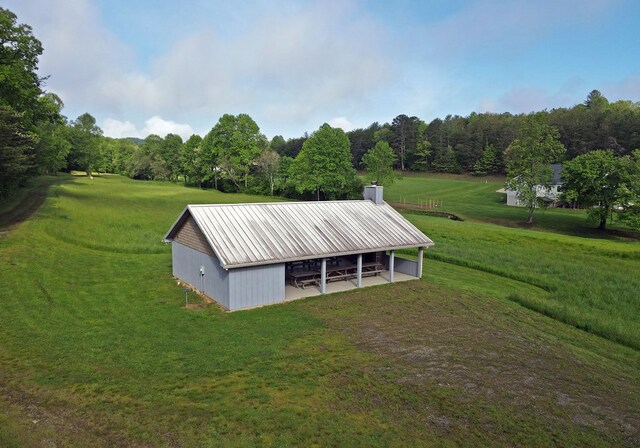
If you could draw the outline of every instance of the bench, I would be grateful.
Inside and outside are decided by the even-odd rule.
[[[300,287],[303,289],[307,286],[313,284],[319,284],[320,278],[320,272],[313,270],[308,270],[306,271],[296,271],[288,273],[287,276],[292,286]]]

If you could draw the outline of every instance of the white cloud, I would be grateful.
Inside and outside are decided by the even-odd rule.
[[[117,38],[101,21],[98,8],[89,0],[54,0],[44,9],[38,1],[19,1],[16,6],[22,14],[20,18],[33,25],[46,50],[41,63],[43,73],[50,74],[49,87],[60,95],[73,115],[88,111],[96,116],[121,121],[120,127],[112,122],[108,125],[120,130],[128,121],[136,122],[153,115],[174,117],[181,122],[208,119],[208,125],[197,123],[199,127],[212,126],[222,113],[250,113],[259,124],[266,122],[281,133],[291,126],[317,128],[322,117],[339,115],[350,108],[366,106],[369,97],[392,77],[392,52],[385,45],[386,30],[383,25],[370,19],[352,2],[320,2],[297,5],[255,4],[239,29],[229,29],[214,14],[215,7],[204,8],[200,12],[212,15],[196,21],[198,25],[176,38],[171,45],[157,49],[153,56],[141,64],[132,48]]]
[[[132,50],[118,39],[114,34],[101,25],[98,9],[89,0],[51,0],[45,8],[41,2],[21,1],[10,7],[17,12],[20,21],[24,21],[32,25],[34,34],[42,42],[45,49],[40,59],[40,75],[51,75],[47,82],[47,88],[59,94],[66,103],[82,103],[84,107],[93,106],[95,99],[105,100],[98,87],[104,80],[117,75],[132,63],[134,54]],[[117,104],[116,98],[112,96],[107,102],[113,105]]]
[[[199,132],[207,132],[223,113],[249,113],[267,134],[293,136],[316,129],[329,117],[347,120],[339,126],[354,127],[345,116],[359,124],[390,119],[401,113],[429,119],[449,113],[468,113],[479,103],[482,109],[500,111],[506,105],[520,111],[552,106],[573,95],[559,96],[551,90],[535,92],[536,86],[491,86],[478,94],[476,78],[470,80],[464,62],[467,56],[494,52],[498,62],[507,60],[532,42],[537,42],[557,30],[579,27],[604,17],[617,0],[530,0],[461,2],[445,20],[411,11],[416,20],[403,27],[360,0],[290,2],[285,0],[248,2],[233,5],[222,2],[195,2],[192,7],[179,10],[164,1],[142,18],[143,5],[131,5],[131,11],[94,0],[50,0],[44,8],[40,0],[4,0],[23,22],[30,24],[46,50],[41,59],[41,75],[51,75],[46,87],[60,95],[66,104],[65,112],[71,118],[88,111],[113,135],[138,132],[175,132],[180,123],[188,123]],[[611,86],[611,91],[637,92],[637,76]],[[148,118],[157,117],[165,124],[143,125]],[[539,99],[552,98],[553,104],[542,103]],[[176,122],[169,122],[158,117],[171,117]],[[175,9],[176,17],[165,14]],[[503,91],[515,87],[500,98]]]
[[[164,137],[168,134],[171,133],[180,135],[183,139],[187,139],[194,133],[192,127],[187,124],[182,124],[169,120],[165,120],[158,116],[154,116],[145,121],[145,126],[142,131],[143,135],[155,134]]]
[[[350,131],[354,129],[354,125],[345,117],[336,117],[328,121],[328,124],[332,127],[336,128],[340,128],[346,132]]]
[[[153,116],[145,121],[145,126],[139,131],[134,124],[129,121],[121,121],[110,118],[105,119],[102,125],[103,132],[107,136],[115,138],[132,137],[144,138],[152,133],[164,138],[169,133],[180,135],[185,140],[195,133],[189,124],[182,124],[169,120],[165,120],[158,116]]]
[[[103,122],[101,127],[105,136],[116,138],[135,137],[142,137],[140,132],[136,128],[134,124],[129,121],[124,121],[124,122],[110,118],[106,118]]]

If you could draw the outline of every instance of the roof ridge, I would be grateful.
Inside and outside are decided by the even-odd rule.
[[[211,207],[234,206],[245,206],[268,205],[294,205],[298,204],[311,205],[315,204],[322,205],[320,204],[339,203],[370,203],[375,205],[372,201],[359,199],[354,199],[352,200],[343,200],[321,201],[293,201],[271,202],[240,203],[223,203],[201,204],[187,204],[187,207]]]

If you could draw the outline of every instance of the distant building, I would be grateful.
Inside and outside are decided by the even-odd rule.
[[[383,186],[367,186],[363,200],[315,202],[294,202],[234,204],[188,205],[166,235],[164,241],[172,244],[173,276],[214,300],[227,310],[237,310],[277,303],[296,298],[364,286],[422,277],[423,249],[434,244],[431,240],[383,200]],[[395,250],[418,247],[418,260],[396,257]]]
[[[550,164],[553,171],[552,182],[549,188],[539,185],[536,186],[536,196],[544,201],[554,205],[558,204],[562,190],[562,173],[563,165],[560,163]],[[506,193],[507,197],[506,205],[510,206],[520,206],[518,207],[526,206],[517,198],[517,191],[513,190],[508,190],[504,188],[496,191],[500,193]]]

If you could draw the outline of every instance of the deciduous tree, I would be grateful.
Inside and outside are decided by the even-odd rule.
[[[207,165],[202,159],[202,144],[203,138],[194,134],[181,145],[179,157],[179,171],[185,179],[185,183],[195,183],[200,187],[205,176]]]
[[[61,99],[56,95],[52,93],[46,93],[39,98],[39,102],[43,111],[42,115],[43,119],[37,122],[34,127],[34,132],[38,135],[38,139],[35,149],[35,164],[38,169],[36,173],[49,173],[56,174],[59,170],[63,170],[67,165],[67,157],[71,149],[71,145],[65,117],[62,116],[61,111],[64,105]]]
[[[393,169],[393,165],[396,158],[395,154],[387,142],[380,141],[363,156],[362,161],[366,171],[368,180],[374,181],[379,185],[390,186],[398,176]]]
[[[256,163],[259,172],[263,174],[269,183],[270,189],[270,193],[273,197],[276,177],[278,172],[280,163],[280,155],[276,152],[269,149],[264,149],[258,157]]]
[[[327,124],[324,124],[306,140],[301,151],[292,163],[291,170],[291,177],[297,190],[301,193],[310,192],[315,192],[316,199],[320,200],[321,196],[330,199],[348,196],[357,183],[357,175],[351,164],[348,138],[342,129],[332,127]]]
[[[617,157],[610,151],[596,150],[577,157],[571,161],[565,163],[563,171],[563,187],[565,196],[576,200],[582,207],[588,207],[589,216],[598,222],[598,229],[605,230],[608,219],[615,205],[624,206],[629,206],[640,197],[637,177],[637,159],[627,156]]]
[[[44,52],[40,41],[33,36],[32,29],[29,25],[17,23],[17,17],[13,12],[0,7],[0,106],[8,107],[20,114],[20,118],[27,127],[38,120],[42,109],[38,99],[42,93],[41,86],[43,79],[39,77],[37,73],[39,56]]]
[[[566,150],[559,140],[558,130],[546,124],[543,114],[527,116],[520,129],[519,135],[506,150],[505,157],[508,174],[507,189],[515,190],[518,198],[529,210],[527,223],[532,223],[534,211],[539,202],[538,193],[539,188],[549,188],[552,180],[552,172],[551,163],[559,161],[563,156]]]
[[[96,121],[94,117],[88,113],[84,113],[71,123],[71,127],[69,131],[69,138],[71,145],[71,150],[69,156],[69,168],[86,171],[87,175],[90,175],[92,168],[97,165],[99,153],[98,139],[102,134],[102,130],[96,125]]]
[[[247,187],[249,175],[254,162],[263,148],[267,146],[266,138],[261,134],[258,126],[248,114],[233,115],[225,114],[205,137],[203,143],[203,147],[206,154],[205,159],[210,164],[210,168],[215,177],[218,170],[239,189]]]

